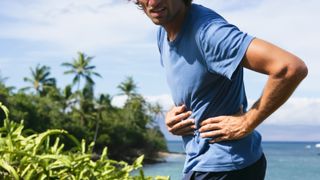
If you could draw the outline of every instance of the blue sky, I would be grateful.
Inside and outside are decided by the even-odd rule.
[[[164,70],[160,67],[158,51],[156,45],[155,36],[156,28],[135,5],[124,0],[29,0],[28,2],[20,0],[0,0],[0,72],[2,77],[9,77],[6,83],[20,88],[28,85],[23,81],[23,77],[30,76],[30,67],[34,67],[38,64],[51,66],[52,75],[57,78],[58,83],[61,87],[71,82],[72,77],[63,75],[64,68],[59,65],[64,62],[71,61],[79,50],[95,57],[93,62],[97,67],[96,71],[104,77],[96,80],[96,92],[101,93],[109,93],[113,95],[118,93],[116,86],[127,76],[133,76],[139,87],[139,91],[151,101],[160,101],[167,110],[171,105],[170,93],[165,81]],[[316,18],[320,16],[318,9],[320,1],[316,0],[303,1],[299,0],[254,0],[206,0],[196,0],[193,2],[210,7],[222,15],[231,23],[235,24],[242,30],[252,35],[269,41],[278,45],[302,58],[309,68],[309,75],[299,87],[290,100],[278,112],[273,115],[260,127],[266,140],[320,140],[320,119],[318,115],[320,111],[320,62],[318,58],[320,44],[320,24]],[[262,90],[266,77],[246,70],[245,77],[245,83],[248,96],[251,102],[258,98]],[[114,104],[121,104],[123,97],[116,97]],[[281,133],[277,134],[271,130],[278,128]]]

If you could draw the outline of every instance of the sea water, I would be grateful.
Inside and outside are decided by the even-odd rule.
[[[267,159],[267,169],[266,180],[320,180],[320,149],[315,147],[316,142],[263,142],[263,149]],[[161,175],[166,176],[170,176],[172,180],[180,180],[182,176],[182,170],[184,162],[184,158],[182,142],[178,141],[168,141],[168,148],[170,152],[176,152],[168,156],[165,163],[161,163],[150,165],[145,165],[144,168],[145,174],[151,176]]]

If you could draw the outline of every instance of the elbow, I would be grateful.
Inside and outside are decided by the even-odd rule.
[[[274,70],[270,75],[274,77],[274,78],[299,82],[303,80],[307,75],[308,73],[308,69],[304,62],[300,59],[296,57],[287,61],[284,61],[284,63],[278,64]]]
[[[297,58],[296,58],[288,64],[286,68],[287,70],[286,77],[289,79],[295,80],[295,81],[299,82],[303,80],[307,75],[308,73],[308,69],[306,65],[301,59]]]

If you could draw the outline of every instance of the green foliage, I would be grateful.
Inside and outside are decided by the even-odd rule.
[[[9,110],[0,103],[1,108],[5,114],[4,126],[0,128],[0,176],[4,179],[14,179],[16,180],[23,179],[27,180],[32,179],[56,179],[69,180],[104,179],[135,180],[154,179],[151,177],[145,177],[142,168],[143,155],[139,157],[130,165],[123,161],[115,161],[107,158],[107,148],[104,148],[101,155],[97,160],[93,161],[91,153],[94,145],[92,142],[88,147],[83,139],[77,151],[72,152],[63,150],[64,144],[60,142],[59,137],[56,137],[53,143],[51,143],[50,138],[54,135],[69,135],[65,130],[48,130],[39,134],[33,134],[29,136],[24,136],[22,133],[24,127],[22,122],[19,124],[9,120],[8,116]],[[129,174],[135,170],[140,170],[140,173],[136,176]],[[170,178],[167,177],[155,177],[155,179],[162,180]]]
[[[124,80],[124,81],[120,83],[121,84],[117,86],[121,91],[120,95],[125,95],[129,98],[130,98],[136,95],[137,86],[132,77],[130,76],[128,77]]]
[[[167,151],[166,144],[163,134],[159,131],[158,121],[163,119],[162,109],[160,105],[153,105],[147,102],[137,91],[137,86],[132,77],[128,77],[118,86],[119,90],[119,94],[127,96],[127,100],[123,107],[117,107],[112,105],[113,96],[106,93],[96,96],[94,92],[94,77],[100,77],[92,63],[93,57],[88,56],[83,53],[79,53],[72,63],[62,63],[64,67],[68,68],[65,74],[72,74],[74,78],[70,85],[61,88],[55,87],[55,79],[51,77],[49,66],[37,66],[31,70],[31,77],[25,78],[31,87],[39,93],[30,93],[27,91],[21,90],[14,92],[12,87],[6,87],[4,83],[5,79],[0,77],[0,102],[9,107],[11,120],[17,122],[23,121],[25,129],[22,133],[25,137],[34,133],[39,134],[49,129],[62,129],[70,133],[77,139],[84,139],[86,143],[94,142],[92,149],[95,154],[102,154],[104,147],[108,147],[108,156],[112,159],[129,162],[130,163],[134,162],[135,158],[144,154],[145,160],[147,162],[156,160],[159,151]],[[59,142],[64,144],[64,149],[68,150],[73,149],[75,145],[73,141],[65,137],[67,134],[63,133],[65,136],[60,137]],[[5,113],[0,110],[0,125],[4,124]],[[79,85],[77,89],[72,88],[75,84]],[[44,143],[49,142],[47,139]],[[80,87],[80,79],[82,83]],[[53,144],[53,140],[49,141]]]
[[[41,95],[45,95],[47,90],[51,88],[56,86],[56,82],[55,78],[50,78],[50,67],[46,66],[41,66],[38,64],[35,69],[30,68],[32,76],[31,78],[26,77],[25,76],[24,81],[31,83],[31,87],[27,87],[25,88],[26,90],[32,88],[34,88],[36,92],[40,94]]]
[[[64,72],[66,74],[74,74],[73,83],[74,84],[78,83],[78,91],[80,88],[80,84],[81,78],[84,78],[85,79],[87,84],[89,84],[93,85],[94,83],[93,78],[92,80],[92,75],[99,77],[101,77],[101,75],[100,74],[93,71],[94,68],[95,70],[95,66],[91,65],[90,64],[90,63],[93,58],[94,57],[88,56],[84,53],[80,52],[78,52],[78,57],[74,59],[72,63],[64,63],[61,65],[70,69]]]

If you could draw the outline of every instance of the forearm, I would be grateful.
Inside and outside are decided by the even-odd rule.
[[[207,120],[202,121],[200,130],[201,137],[206,138],[210,137],[213,138],[209,143],[213,143],[223,141],[241,139],[250,133],[269,116],[281,106],[291,95],[299,84],[307,75],[307,68],[302,60],[290,53],[280,48],[265,41],[256,38],[251,43],[247,50],[246,55],[242,62],[243,67],[257,72],[268,75],[268,79],[261,96],[246,113],[240,112],[234,115],[228,116],[221,116],[205,119]]]
[[[303,63],[298,66],[290,69],[285,68],[285,72],[281,72],[273,75],[269,75],[269,77],[262,94],[260,98],[255,102],[251,108],[245,115],[248,124],[247,125],[249,131],[253,130],[269,116],[275,111],[283,104],[284,104],[294,91],[299,84],[307,74],[307,69]]]

